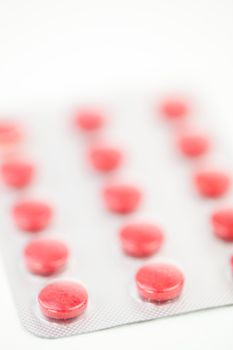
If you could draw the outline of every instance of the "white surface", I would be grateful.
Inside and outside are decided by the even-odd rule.
[[[163,89],[167,87],[196,90],[202,89],[213,101],[213,106],[219,114],[219,120],[213,120],[232,148],[233,107],[231,98],[233,89],[233,45],[232,41],[233,27],[232,15],[233,5],[231,1],[183,1],[179,0],[169,1],[65,1],[17,1],[1,0],[0,7],[0,107],[4,110],[51,101],[68,101],[77,99],[80,95],[98,92],[128,90],[152,86]],[[1,311],[0,325],[1,329],[0,344],[6,348],[14,345],[37,349],[43,346],[51,348],[80,347],[84,349],[89,347],[116,348],[122,347],[126,343],[135,348],[149,347],[196,349],[202,347],[231,349],[233,344],[232,328],[233,308],[204,312],[151,322],[72,338],[53,341],[38,339],[26,333],[20,326],[4,273],[0,269],[1,291],[0,307]]]

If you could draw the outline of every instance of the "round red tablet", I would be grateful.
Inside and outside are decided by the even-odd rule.
[[[216,211],[212,214],[211,219],[212,224],[215,235],[219,238],[226,241],[233,241],[233,209],[227,208],[228,209],[223,209]]]
[[[105,202],[106,207],[113,213],[126,214],[130,213],[136,210],[139,205],[140,201],[141,201],[142,195],[140,191],[137,187],[130,185],[123,184],[121,185],[113,185],[105,187],[104,192],[103,190],[103,195]]]
[[[146,265],[139,269],[136,275],[136,283],[139,295],[144,299],[149,301],[156,302],[163,302],[171,300],[178,297],[183,289],[184,281],[184,277],[182,272],[175,266],[170,264],[159,263],[155,263]]]
[[[12,161],[7,161],[2,164],[1,169],[2,177],[4,182],[7,186],[12,188],[19,189],[23,188],[29,185],[32,181],[34,174],[34,167],[31,163],[19,160],[10,160]]]
[[[6,120],[0,120],[0,145],[5,145],[9,144],[18,143],[22,138],[22,132],[18,124],[12,121]]]
[[[199,171],[201,172],[197,172],[194,176],[194,182],[198,192],[204,197],[215,198],[223,196],[228,190],[230,186],[230,177],[226,173],[219,171]]]
[[[92,148],[89,152],[89,156],[90,162],[94,168],[98,171],[103,172],[107,172],[112,171],[116,169],[120,166],[122,159],[122,154],[117,148],[111,147],[97,146]]]
[[[20,230],[28,232],[35,233],[40,231],[44,229],[50,224],[52,217],[52,211],[51,207],[47,204],[43,202],[35,201],[22,201],[18,203],[13,207],[13,215],[16,225]]]
[[[59,320],[59,319],[63,320],[77,317],[84,313],[87,307],[88,299],[88,295],[86,290],[84,286],[79,283],[71,281],[56,281],[45,286],[40,292],[38,298],[39,305],[42,312],[46,317]]]
[[[198,157],[208,152],[209,146],[209,142],[208,138],[204,135],[196,133],[190,133],[192,132],[181,135],[178,140],[178,146],[181,153],[185,156],[189,158],[193,158]]]
[[[164,236],[161,230],[156,226],[151,224],[139,223],[135,223],[133,224],[129,224],[123,227],[120,231],[120,239],[122,248],[125,253],[131,256],[136,257],[147,257],[152,255],[160,249],[164,239]]]
[[[75,127],[81,130],[86,132],[90,132],[95,131],[103,127],[104,123],[105,123],[105,119],[102,113],[96,110],[86,109],[88,110],[81,110],[77,112],[75,117],[74,122]]]
[[[173,120],[179,119],[184,117],[188,114],[189,110],[187,103],[181,100],[175,99],[170,99],[163,102],[160,107],[160,111],[164,117],[168,119]]]
[[[67,246],[63,243],[57,240],[51,239],[41,239],[30,242],[27,246],[24,251],[24,257],[26,265],[29,271],[35,274],[45,276],[51,275],[60,272],[65,266],[67,262],[68,256],[68,251]]]

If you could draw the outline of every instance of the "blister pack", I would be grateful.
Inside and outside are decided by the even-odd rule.
[[[159,99],[141,96],[125,97],[93,104],[80,104],[72,111],[48,107],[21,111],[19,117],[2,119],[0,123],[1,172],[1,248],[20,318],[26,329],[39,337],[54,338],[67,336],[204,309],[233,304],[232,272],[233,210],[231,183],[231,161],[216,133],[211,130],[211,120],[206,109],[190,100],[172,96]]]

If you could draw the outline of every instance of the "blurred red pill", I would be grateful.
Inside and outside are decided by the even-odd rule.
[[[52,211],[51,207],[47,204],[43,202],[35,201],[22,201],[18,203],[13,207],[13,215],[16,225],[20,230],[33,233],[36,233],[46,228],[50,224],[52,217]]]
[[[4,182],[7,186],[12,188],[19,189],[23,188],[29,185],[32,181],[34,174],[34,166],[30,163],[25,161],[19,160],[9,160],[11,161],[7,161],[2,164],[1,169],[2,177]]]
[[[17,123],[14,122],[9,120],[0,120],[0,145],[5,145],[17,143],[22,140],[22,131]]]
[[[103,195],[106,207],[113,213],[126,214],[130,213],[136,210],[139,205],[140,201],[141,201],[142,195],[140,191],[137,187],[130,185],[123,184],[121,185],[113,185],[105,187],[104,192],[103,190]]]
[[[94,168],[98,171],[103,172],[109,172],[114,170],[118,168],[120,165],[122,161],[122,154],[117,148],[111,147],[99,146],[95,146],[97,147],[94,147],[90,150],[89,155],[90,162]]]
[[[165,100],[160,106],[160,111],[165,118],[172,120],[180,119],[184,117],[188,114],[189,110],[189,108],[186,102],[182,100],[174,99],[167,99],[169,100]]]
[[[42,312],[46,317],[59,320],[59,319],[64,320],[74,318],[79,316],[84,313],[87,307],[88,299],[88,294],[84,286],[79,283],[71,281],[56,281],[45,286],[40,292],[38,298],[39,305]]]
[[[158,263],[150,264],[144,266],[139,269],[136,275],[136,283],[139,295],[144,299],[153,302],[163,302],[171,300],[177,298],[180,294],[183,288],[184,282],[184,277],[182,272],[175,266],[170,264]]]
[[[65,266],[67,262],[68,256],[68,251],[67,247],[64,243],[57,240],[51,239],[41,239],[29,242],[24,251],[24,257],[26,265],[29,271],[35,274],[45,276],[51,275],[61,271]]]
[[[95,131],[103,127],[104,123],[105,123],[105,119],[102,113],[98,111],[94,110],[81,110],[77,112],[75,117],[74,122],[75,127],[85,132],[90,132]]]
[[[226,173],[219,171],[199,171],[201,172],[197,172],[194,176],[194,182],[197,190],[201,196],[209,198],[215,198],[223,196],[228,190],[230,186],[230,177]]]
[[[215,235],[219,238],[226,241],[233,241],[233,209],[227,208],[229,209],[223,209],[216,211],[212,214],[211,219],[212,224]]]
[[[162,244],[164,240],[164,236],[161,230],[156,226],[151,224],[139,223],[135,223],[133,224],[129,224],[124,226],[120,231],[120,239],[122,248],[125,253],[131,256],[136,257],[147,257],[152,255],[160,249]]]
[[[179,149],[183,155],[189,158],[199,157],[207,152],[209,148],[209,142],[208,138],[204,135],[196,133],[190,133],[192,132],[181,135],[178,140],[178,145]]]

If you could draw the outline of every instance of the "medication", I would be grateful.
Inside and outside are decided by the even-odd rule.
[[[230,179],[229,175],[224,172],[219,171],[205,170],[206,171],[201,171],[197,172],[194,176],[194,183],[196,187],[197,190],[201,196],[208,198],[217,198],[222,196],[229,190],[230,184]]]
[[[0,120],[0,146],[5,146],[17,143],[22,140],[23,135],[22,134],[22,130],[21,130],[19,125],[16,122],[5,119],[6,120]]]
[[[155,263],[153,264],[149,264],[144,266],[139,269],[136,275],[136,283],[139,295],[144,299],[153,302],[163,302],[171,300],[178,297],[181,293],[184,283],[184,277],[182,272],[175,266],[170,264],[160,263]]]
[[[221,209],[216,211],[212,214],[211,219],[212,224],[215,235],[219,238],[226,241],[233,241],[233,209],[229,208],[225,209]]]
[[[42,238],[44,239],[40,239],[34,240],[28,243],[24,250],[24,258],[27,268],[31,273],[43,276],[48,276],[62,271],[67,263],[68,257],[68,249],[65,243],[59,241],[54,239]]]
[[[115,170],[121,165],[122,161],[122,153],[117,148],[104,146],[96,146],[94,147],[90,148],[88,156],[91,164],[94,169],[98,171],[103,173],[108,172]]]
[[[2,190],[0,205],[0,246],[7,269],[19,315],[26,329],[37,336],[45,338],[56,338],[76,335],[129,324],[233,304],[233,282],[231,250],[231,245],[221,241],[233,242],[233,210],[222,202],[231,200],[231,173],[220,168],[206,167],[210,160],[215,164],[220,160],[230,170],[231,158],[221,147],[221,142],[216,142],[214,148],[210,147],[215,140],[209,139],[209,135],[214,135],[206,122],[208,117],[208,110],[198,108],[194,114],[188,101],[184,99],[167,99],[161,110],[162,105],[156,107],[156,116],[153,102],[143,94],[132,97],[105,101],[100,110],[92,108],[80,109],[72,118],[76,135],[70,135],[70,116],[59,111],[59,107],[27,110],[23,118],[17,120],[17,125],[25,125],[30,132],[30,139],[13,148],[14,152],[2,157],[0,168]],[[28,163],[33,169],[31,177],[18,170],[11,163]],[[1,171],[6,164],[11,164],[9,173]],[[106,109],[113,122],[106,124]],[[176,137],[178,141],[174,148],[169,147]],[[33,182],[36,169],[41,175]],[[35,155],[31,162],[26,161],[28,155]],[[38,198],[51,198],[51,204]],[[209,114],[210,121],[214,118],[212,109]],[[190,128],[193,123],[195,117],[195,130]],[[221,198],[225,194],[229,194],[229,198]],[[202,198],[214,198],[211,202]],[[207,130],[206,134],[196,130]],[[191,159],[185,162],[181,157]],[[180,136],[184,138],[179,145]],[[167,121],[161,121],[162,115]]]
[[[84,132],[91,132],[96,131],[102,128],[105,123],[105,119],[102,113],[96,110],[92,109],[84,109],[77,111],[77,112],[74,119],[74,126]]]
[[[189,158],[193,158],[201,156],[207,153],[207,152],[209,148],[209,142],[208,138],[204,135],[200,133],[195,133],[189,132],[187,133],[183,133],[183,134],[179,136],[177,143],[178,147],[180,151],[185,157]]]
[[[8,160],[10,161],[5,161],[1,166],[1,172],[2,178],[6,186],[7,186],[14,189],[21,189],[27,186],[32,182],[34,175],[35,171],[34,166],[30,163],[26,161],[20,160]]]
[[[18,202],[14,206],[12,212],[15,223],[19,230],[32,233],[36,233],[41,231],[48,227],[51,221],[52,217],[52,209],[47,203],[33,200],[26,200]]]
[[[79,283],[71,281],[57,281],[49,284],[43,288],[40,292],[38,296],[38,301],[42,312],[46,317],[59,320],[65,320],[77,317],[84,313],[87,307],[88,299],[88,295],[86,290],[84,286]]]
[[[160,112],[166,119],[171,120],[177,120],[187,116],[189,112],[189,108],[186,102],[182,100],[174,99],[169,99],[164,101],[163,101],[160,106]]]
[[[105,203],[106,208],[110,211],[114,213],[123,214],[128,214],[135,211],[138,207],[142,198],[142,194],[140,190],[135,186],[126,184],[117,184],[113,185],[110,185],[105,187],[103,191],[103,196]]]
[[[156,226],[151,224],[143,223],[131,223],[133,224],[128,224],[122,227],[120,231],[120,235],[119,235],[121,246],[123,250],[126,254],[131,256],[140,258],[142,257],[146,257],[150,256],[154,254],[160,249],[162,244],[164,240],[164,235],[160,229]]]

